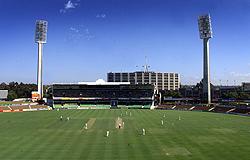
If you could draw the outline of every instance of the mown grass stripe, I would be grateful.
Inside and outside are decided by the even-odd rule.
[[[0,159],[17,159],[21,160],[36,159],[116,159],[155,159],[186,160],[201,159],[205,160],[220,159],[240,159],[244,160],[249,158],[248,153],[250,152],[249,135],[250,117],[245,117],[230,115],[199,112],[181,111],[161,111],[123,109],[119,110],[71,110],[49,111],[0,114],[1,129],[0,136]],[[80,132],[79,128],[82,123],[86,122],[91,118],[96,118],[96,122],[90,132]],[[115,120],[122,112],[124,117],[121,117],[125,123],[125,128],[121,130],[115,129]],[[165,113],[166,115],[166,125],[162,126],[160,121]],[[142,128],[146,128],[146,136],[141,136]],[[105,135],[107,130],[110,130],[110,137],[106,139]],[[65,119],[61,122],[59,118],[61,114]],[[66,121],[67,116],[71,117],[70,121]],[[182,120],[177,120],[180,115]],[[169,151],[169,155],[164,154]],[[132,116],[128,115],[131,111]]]

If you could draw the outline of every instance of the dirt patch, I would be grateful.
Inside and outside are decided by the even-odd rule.
[[[87,129],[90,129],[94,124],[96,120],[96,118],[90,118],[87,123]],[[85,126],[85,124],[83,124],[83,130],[86,129]]]
[[[117,129],[123,129],[124,127],[124,123],[122,119],[123,118],[118,117],[116,120],[115,126]],[[120,125],[120,128],[119,127]]]

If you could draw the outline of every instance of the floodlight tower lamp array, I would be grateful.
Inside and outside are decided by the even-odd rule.
[[[209,39],[212,38],[212,31],[211,22],[211,18],[209,14],[205,15],[203,15],[198,17],[198,22],[200,35],[200,39],[203,39],[203,50],[204,54],[203,61],[203,78],[202,82],[203,86],[203,100],[208,104],[212,103],[211,102],[211,96],[210,77],[210,72],[209,53]]]
[[[37,20],[36,23],[35,38],[35,42],[38,43],[38,62],[37,73],[37,77],[38,95],[38,100],[42,100],[43,98],[43,91],[42,74],[42,54],[43,44],[46,43],[47,37],[48,22],[43,20]]]

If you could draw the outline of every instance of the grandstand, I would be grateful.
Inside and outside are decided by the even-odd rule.
[[[220,113],[233,114],[246,115],[250,115],[250,107],[246,106],[240,106],[226,105],[214,104],[209,106],[209,105],[196,104],[190,105],[192,104],[162,104],[164,105],[160,105],[155,109],[166,110],[175,110],[192,111],[198,111],[211,112]]]
[[[15,110],[22,109],[20,110],[26,109],[30,109],[29,105],[13,105],[8,107],[12,109],[10,110]]]
[[[45,105],[40,105],[37,103],[33,103],[21,101],[5,101],[0,103],[0,112],[14,112],[31,111],[48,110],[49,108],[49,106]]]
[[[53,106],[55,108],[80,108],[103,109],[112,107],[117,108],[117,107],[140,108],[150,108],[153,102],[154,86],[150,84],[131,84],[128,82],[104,82],[103,80],[99,80],[95,82],[80,82],[76,84],[53,84],[52,88]]]
[[[10,110],[10,108],[6,106],[0,106],[0,112],[4,110]]]

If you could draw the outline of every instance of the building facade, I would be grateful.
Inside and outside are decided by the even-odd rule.
[[[242,85],[242,90],[246,92],[250,92],[250,82],[243,82]]]
[[[8,92],[8,90],[0,90],[0,100],[7,100]]]
[[[107,81],[110,82],[129,82],[132,84],[153,84],[160,90],[179,90],[180,86],[180,75],[177,73],[156,72],[115,72],[117,73],[109,72],[111,73],[107,73]]]

